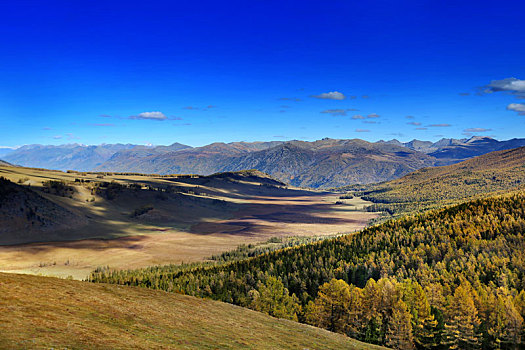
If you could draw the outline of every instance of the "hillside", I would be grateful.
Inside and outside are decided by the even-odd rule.
[[[525,139],[513,139],[504,141],[500,141],[487,137],[473,137],[462,142],[450,142],[450,144],[445,144],[435,149],[429,154],[444,163],[453,163],[492,152],[502,150],[506,150],[525,146]]]
[[[91,281],[135,285],[172,291],[181,290],[188,294],[206,297],[241,305],[272,314],[278,310],[292,318],[296,313],[300,321],[334,330],[368,342],[386,345],[397,348],[411,348],[415,345],[425,348],[493,349],[497,348],[512,349],[523,344],[521,337],[525,314],[525,285],[522,277],[525,273],[525,193],[517,192],[509,195],[472,201],[452,207],[391,221],[365,229],[359,233],[264,254],[254,258],[211,267],[203,267],[182,271],[169,266],[130,271],[97,271],[92,274]]]
[[[36,236],[40,240],[52,240],[69,231],[77,229],[87,224],[87,219],[83,217],[23,186],[13,183],[0,176],[0,242],[23,242],[29,240],[35,240]]]
[[[280,349],[380,349],[328,331],[290,321],[278,319],[246,309],[223,303],[170,293],[148,290],[140,288],[90,284],[85,282],[62,280],[54,278],[0,273],[0,348],[19,349],[37,348],[128,349],[235,349],[239,348]]]
[[[373,208],[378,209],[387,209],[393,211],[402,211],[406,208],[413,209],[422,209],[425,205],[434,206],[438,203],[444,204],[451,203],[474,196],[493,192],[506,191],[518,188],[522,188],[525,184],[525,147],[489,153],[466,161],[448,166],[421,169],[396,180],[366,187],[363,192],[365,198],[376,203],[387,203]]]

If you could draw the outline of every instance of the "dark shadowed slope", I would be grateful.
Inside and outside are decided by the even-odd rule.
[[[81,226],[87,224],[87,219],[80,215],[76,214],[65,207],[58,204],[23,186],[17,185],[0,176],[0,243],[14,242],[52,240],[56,238],[58,234],[65,231],[78,229]]]

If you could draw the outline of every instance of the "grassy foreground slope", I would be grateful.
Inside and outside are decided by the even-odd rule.
[[[232,349],[236,348],[279,349],[379,349],[379,347],[368,345],[328,331],[290,321],[278,319],[247,309],[219,302],[140,288],[97,284],[44,277],[0,273],[0,348],[19,349],[59,348],[106,349],[154,348],[195,349]]]

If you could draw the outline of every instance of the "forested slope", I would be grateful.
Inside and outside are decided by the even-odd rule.
[[[368,186],[361,191],[357,191],[366,199],[379,204],[370,208],[370,210],[381,210],[394,214],[440,207],[446,204],[452,204],[476,196],[525,188],[525,146],[514,149],[489,153],[454,165],[420,169],[399,179],[383,183]]]
[[[131,271],[99,271],[91,275],[92,281],[137,285],[216,299],[248,307],[274,315],[298,320],[350,335],[364,341],[400,348],[450,348],[471,349],[516,348],[522,341],[525,312],[525,193],[518,192],[510,195],[476,200],[452,207],[387,222],[364,230],[357,234],[269,253],[254,258],[213,267],[205,267],[182,271],[172,267],[160,267]]]

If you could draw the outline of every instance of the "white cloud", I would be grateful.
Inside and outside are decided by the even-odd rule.
[[[312,95],[312,97],[320,99],[342,100],[346,99],[346,97],[343,93],[336,91],[332,91],[334,92],[322,93],[318,95]]]
[[[359,119],[364,119],[366,118],[361,115],[354,115],[353,117],[352,115],[352,119],[358,120]]]
[[[375,113],[373,113],[368,115],[367,114],[367,118],[378,118],[381,116]]]
[[[507,110],[518,112],[519,115],[525,115],[525,104],[517,103],[512,103],[507,106]]]
[[[422,124],[419,122],[408,122],[407,124],[415,126],[419,126]]]
[[[370,132],[370,130],[366,129],[355,129],[355,132],[361,132],[359,133],[366,132]]]
[[[135,116],[130,116],[129,119],[138,119],[151,120],[155,120],[160,121],[168,119],[166,115],[161,112],[157,111],[152,111],[154,112],[144,112],[139,114]]]
[[[525,93],[525,80],[521,80],[516,78],[510,77],[512,78],[507,78],[500,80],[495,80],[491,81],[491,83],[486,86],[488,90],[487,92],[493,92],[504,91],[521,93]]]

